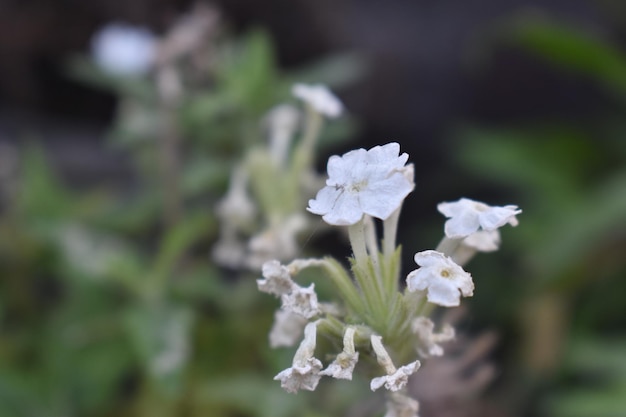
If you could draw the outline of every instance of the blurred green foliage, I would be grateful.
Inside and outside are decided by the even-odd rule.
[[[515,357],[517,374],[508,373],[508,388],[516,391],[517,410],[527,410],[530,414],[563,417],[597,416],[614,417],[625,415],[626,360],[624,340],[626,279],[626,143],[623,136],[626,131],[626,52],[599,37],[565,25],[526,16],[509,25],[499,39],[498,47],[512,47],[532,57],[541,59],[555,71],[567,72],[594,82],[606,91],[614,106],[604,115],[574,122],[547,118],[509,127],[474,127],[461,131],[457,159],[470,172],[495,187],[506,187],[520,195],[516,201],[524,211],[520,219],[523,225],[515,234],[505,235],[507,249],[521,254],[522,263],[504,265],[480,276],[493,277],[486,285],[500,289],[481,301],[491,304],[489,314],[500,314],[500,322],[516,338]],[[541,394],[541,401],[528,404],[532,394]]]
[[[311,397],[286,395],[271,378],[289,361],[290,351],[268,349],[267,336],[276,306],[266,297],[258,297],[254,274],[220,269],[210,261],[210,247],[216,238],[218,226],[213,209],[226,188],[232,167],[250,145],[264,143],[259,120],[270,107],[288,99],[292,81],[321,81],[337,87],[358,78],[363,64],[356,57],[344,55],[326,59],[298,72],[284,74],[277,66],[271,40],[265,32],[256,30],[237,38],[223,35],[214,43],[210,66],[186,80],[180,104],[164,115],[156,88],[151,78],[117,78],[100,72],[87,58],[72,58],[68,68],[74,76],[97,87],[115,92],[120,98],[118,114],[112,130],[110,144],[132,157],[135,176],[126,184],[74,191],[54,174],[41,147],[33,143],[20,150],[18,185],[0,215],[0,416],[30,417],[79,416],[317,416],[349,406],[355,389],[341,390],[342,395],[330,393],[324,407],[311,404]],[[173,126],[181,139],[176,169],[163,176],[162,131]],[[325,143],[347,137],[355,126],[347,120],[329,130]],[[175,219],[163,218],[169,199],[176,198],[182,215]],[[167,187],[173,180],[180,194],[174,196]],[[177,70],[188,75],[183,62]]]

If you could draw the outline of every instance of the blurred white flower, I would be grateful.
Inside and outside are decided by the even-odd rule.
[[[274,380],[280,380],[282,388],[291,393],[297,393],[300,389],[314,391],[321,377],[319,373],[322,368],[322,363],[313,356],[316,344],[317,322],[307,324],[304,331],[305,336],[296,353],[291,367],[282,371],[274,377]]]
[[[262,274],[264,278],[257,280],[257,283],[259,291],[279,296],[289,294],[297,285],[291,278],[288,268],[284,266],[277,260],[273,260],[264,263],[262,267]]]
[[[473,295],[474,285],[470,274],[465,271],[450,258],[439,252],[431,250],[415,253],[415,262],[421,267],[409,273],[406,279],[409,291],[422,291],[427,290],[427,298],[429,302],[442,306],[449,307],[460,305],[460,295],[469,296]]]
[[[340,157],[335,155],[330,157],[327,165],[327,169],[329,177],[324,188],[319,191],[314,199],[309,200],[308,211],[321,215],[326,222],[333,225],[351,225],[360,221],[365,213],[380,219],[387,219],[394,211],[400,207],[404,199],[412,190],[414,185],[405,175],[405,164],[408,158],[408,154],[399,155],[400,148],[398,143],[390,143],[383,146],[377,146],[369,150],[359,149],[347,153]]]
[[[388,398],[386,404],[387,410],[384,417],[418,417],[419,405],[417,401],[405,394],[400,392],[393,392]]]
[[[434,333],[434,324],[428,317],[417,317],[412,323],[412,329],[419,339],[417,351],[420,355],[425,358],[432,356],[442,356],[444,352],[443,348],[438,343],[454,340],[455,334],[454,328],[449,325],[445,325],[440,333]]]
[[[253,222],[257,209],[255,203],[249,195],[247,188],[248,176],[243,168],[237,167],[232,173],[229,188],[226,194],[216,206],[216,213],[221,220],[236,228],[244,228]]]
[[[94,35],[91,42],[92,55],[97,65],[105,71],[115,75],[127,76],[140,75],[146,73],[154,63],[157,51],[157,38],[148,29],[118,22],[114,22],[105,26]]]
[[[495,230],[489,231],[485,230],[481,230],[467,236],[461,243],[461,245],[466,246],[477,251],[484,252],[492,252],[498,250],[501,240],[501,238],[499,230]]]
[[[291,140],[297,129],[300,119],[300,112],[295,106],[284,104],[275,107],[269,111],[264,120],[268,131],[269,149],[273,159],[280,165],[284,165],[288,155]]]
[[[284,260],[291,259],[297,255],[299,248],[297,241],[297,235],[308,227],[307,219],[302,214],[298,213],[285,218],[279,223],[274,224],[260,233],[250,238],[248,243],[249,253],[246,262],[247,266],[254,270],[258,270],[267,260],[276,259]]]
[[[514,205],[501,206],[489,206],[483,203],[464,198],[454,202],[444,202],[439,204],[437,208],[444,215],[450,219],[445,222],[445,233],[448,238],[461,238],[466,237],[480,230],[493,231],[506,224],[510,224],[515,227],[518,223],[515,216],[523,212]]]
[[[274,318],[274,322],[269,334],[269,340],[271,348],[282,347],[289,347],[294,345],[302,335],[305,326],[307,322],[306,318],[300,315],[284,310],[280,309],[275,312]]]
[[[339,100],[326,86],[319,84],[310,85],[297,83],[292,88],[292,93],[295,97],[304,101],[320,114],[333,118],[340,116],[343,111],[343,105]]]

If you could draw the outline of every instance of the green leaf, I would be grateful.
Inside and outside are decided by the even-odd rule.
[[[166,279],[168,275],[172,273],[175,266],[185,252],[194,244],[199,240],[211,234],[215,226],[211,218],[204,212],[187,214],[185,218],[169,230],[166,233],[161,242],[154,266],[154,274],[162,279]]]
[[[287,77],[289,84],[298,83],[318,83],[322,82],[326,85],[332,88],[338,88],[347,86],[355,83],[364,78],[367,74],[368,62],[363,56],[355,53],[342,53],[322,58],[306,66],[290,72]]]
[[[545,21],[525,19],[515,26],[511,33],[513,41],[518,43],[547,60],[562,67],[594,78],[610,87],[619,90],[622,94],[626,94],[626,55],[615,46],[598,37],[564,25]]]

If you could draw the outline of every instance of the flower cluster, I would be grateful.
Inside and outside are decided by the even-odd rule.
[[[267,144],[250,149],[242,163],[233,170],[229,189],[224,198],[217,206],[216,212],[220,220],[220,238],[213,248],[213,257],[218,264],[232,268],[245,267],[258,272],[265,262],[272,259],[285,260],[293,259],[298,251],[297,236],[312,228],[313,222],[302,213],[307,201],[319,187],[321,181],[315,172],[313,155],[316,142],[320,134],[324,119],[338,117],[343,111],[342,103],[323,85],[296,84],[292,90],[294,97],[304,102],[305,112],[290,104],[282,104],[269,111],[263,121],[263,126],[267,136]],[[298,141],[293,140],[301,130],[302,135]]]
[[[377,363],[382,370],[370,370],[376,377],[369,382],[372,392],[384,388],[387,393],[387,416],[417,416],[418,402],[409,395],[407,385],[410,377],[420,369],[421,360],[445,354],[442,344],[455,338],[455,330],[445,323],[437,333],[431,315],[435,307],[454,307],[460,305],[461,298],[474,295],[474,283],[471,275],[462,268],[478,251],[496,251],[500,242],[499,228],[507,224],[518,225],[516,216],[522,212],[515,206],[494,207],[464,198],[454,202],[441,203],[437,209],[448,218],[444,228],[444,238],[435,250],[424,250],[413,255],[418,267],[400,280],[400,249],[396,244],[398,221],[403,201],[414,188],[413,167],[407,164],[408,155],[400,152],[399,144],[391,143],[366,150],[359,149],[328,159],[326,184],[309,203],[307,210],[322,217],[328,224],[347,227],[353,253],[350,271],[333,258],[313,259],[296,259],[286,266],[275,260],[264,263],[262,271],[263,278],[257,281],[259,290],[280,297],[282,303],[269,338],[272,346],[294,345],[304,332],[304,337],[290,366],[275,377],[286,391],[314,390],[323,376],[340,379],[352,379],[354,370]],[[319,302],[313,284],[303,288],[293,280],[300,272],[308,268],[319,268],[335,285],[338,297],[335,304]],[[326,367],[315,355],[317,335],[326,337],[344,347]],[[377,236],[376,221],[382,222],[383,238]],[[370,356],[372,360],[359,362],[362,356]]]

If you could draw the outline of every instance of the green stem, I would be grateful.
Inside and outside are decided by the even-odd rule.
[[[364,267],[366,263],[368,258],[366,246],[365,232],[364,228],[365,224],[363,219],[355,224],[348,226],[349,238],[353,253],[355,261],[358,266]]]
[[[350,308],[356,313],[361,316],[366,312],[360,295],[352,280],[350,278],[346,270],[333,258],[328,257],[324,258],[320,266],[322,266],[337,288]]]
[[[386,259],[393,255],[396,247],[396,243],[397,229],[401,208],[400,206],[390,217],[383,221],[383,231],[384,235],[383,244],[383,253]]]

